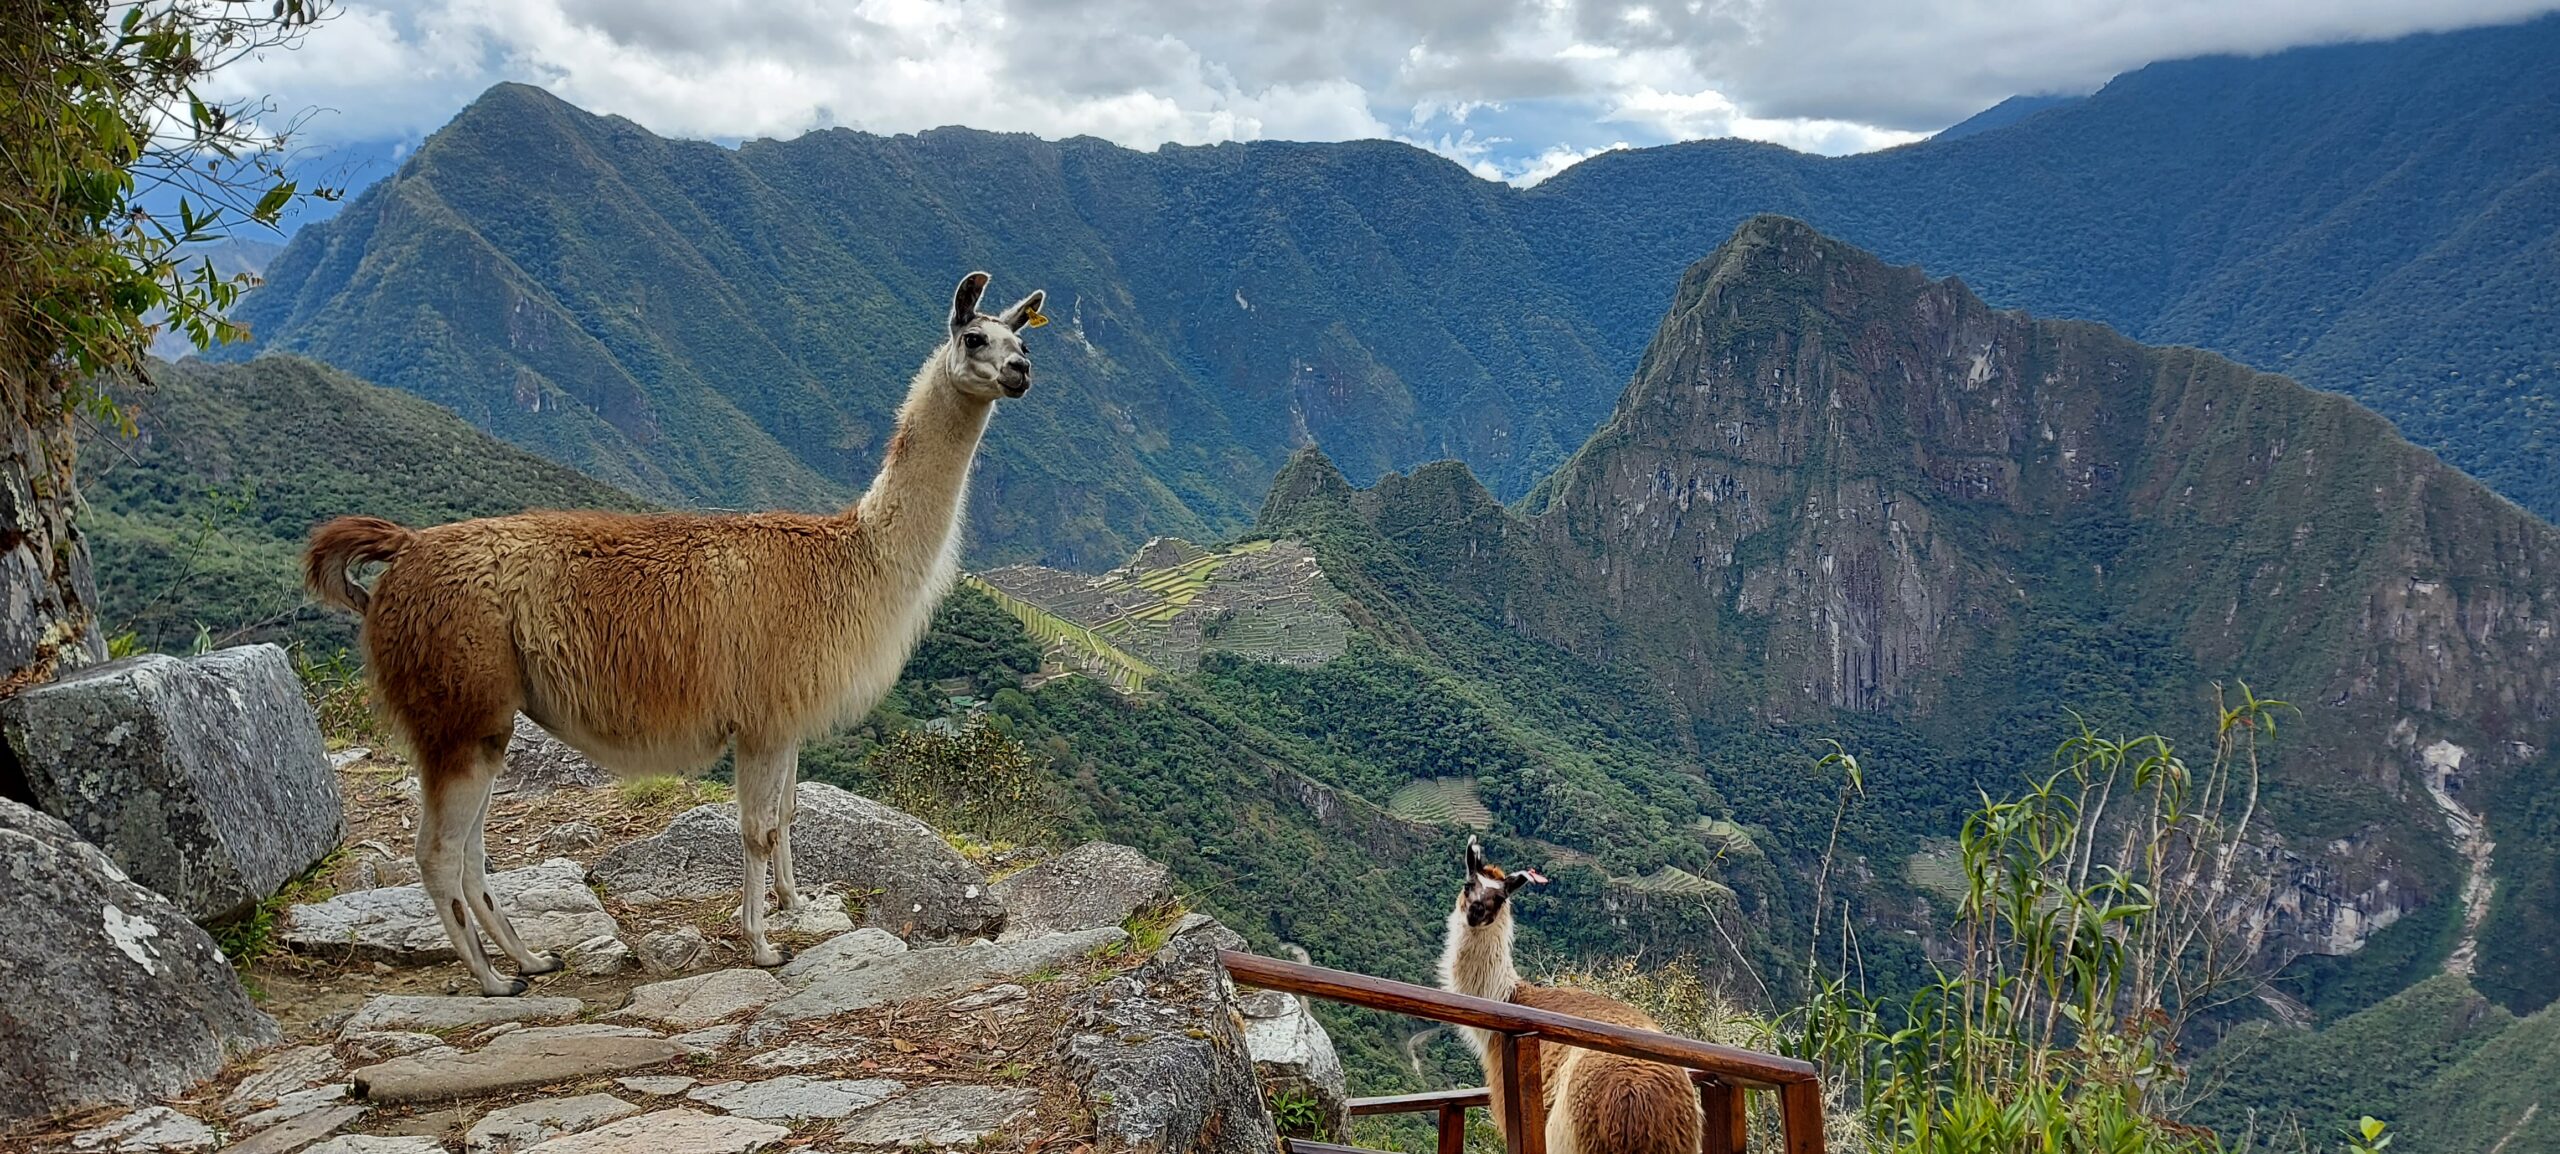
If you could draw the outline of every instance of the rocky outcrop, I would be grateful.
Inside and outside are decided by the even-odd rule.
[[[63,821],[0,798],[0,925],[0,965],[15,995],[0,1001],[0,1125],[178,1093],[219,1070],[228,1057],[278,1039],[278,1027],[253,1005],[214,943],[183,911],[125,876],[99,849],[79,839]]]
[[[1245,1044],[1268,1098],[1306,1103],[1316,1118],[1315,1124],[1293,1131],[1291,1136],[1341,1142],[1348,1132],[1348,1078],[1328,1035],[1304,998],[1266,989],[1239,998]]]
[[[426,964],[454,959],[452,944],[419,885],[405,885],[342,893],[323,902],[294,905],[288,910],[280,936],[287,946],[298,951],[339,955],[398,964]],[[566,950],[618,932],[618,925],[584,881],[585,867],[570,859],[558,858],[488,876],[488,887],[527,946],[537,952]],[[484,937],[484,948],[495,954],[495,944]]]
[[[1078,997],[1057,1055],[1094,1121],[1099,1149],[1155,1152],[1198,1151],[1207,1154],[1268,1154],[1278,1141],[1255,1069],[1238,1025],[1233,990],[1216,956],[1219,949],[1242,948],[1243,939],[1208,917],[1188,915],[1158,952],[1139,969],[1107,981]]]
[[[1128,846],[1093,841],[994,883],[993,892],[1005,907],[1005,937],[1009,939],[1119,925],[1140,909],[1171,896],[1169,869]]]
[[[158,891],[199,921],[225,916],[262,900],[335,848],[345,832],[342,806],[318,724],[285,652],[272,644],[228,649],[185,660],[154,654],[108,663],[25,692],[0,705],[0,726],[37,807],[64,820],[138,881]]]
[[[984,875],[923,822],[900,811],[823,783],[801,782],[792,840],[796,877],[803,887],[836,886],[848,891],[874,894],[865,907],[865,923],[910,937],[939,938],[976,936],[994,931],[1003,922],[1004,906],[992,893]],[[701,897],[735,892],[744,880],[744,856],[735,804],[698,807],[679,816],[662,834],[615,848],[596,863],[592,876],[615,892],[647,891],[665,897]]]

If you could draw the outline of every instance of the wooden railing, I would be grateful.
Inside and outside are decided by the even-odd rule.
[[[1747,1141],[1747,1092],[1769,1091],[1777,1093],[1786,1154],[1824,1154],[1822,1095],[1816,1068],[1805,1062],[1405,983],[1233,951],[1221,951],[1220,960],[1238,983],[1490,1031],[1490,1055],[1504,1091],[1500,1124],[1509,1154],[1545,1154],[1546,1111],[1540,1048],[1549,1043],[1602,1051],[1687,1069],[1697,1084],[1704,1120],[1700,1154],[1743,1154]],[[1455,1154],[1462,1149],[1466,1110],[1493,1104],[1488,1089],[1469,1089],[1352,1101],[1352,1114],[1437,1113],[1439,1154]],[[1293,1140],[1290,1147],[1299,1154],[1336,1154],[1353,1148]]]

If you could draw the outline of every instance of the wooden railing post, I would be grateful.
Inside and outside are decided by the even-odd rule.
[[[1703,1119],[1701,1138],[1701,1154],[1745,1154],[1747,1146],[1747,1118],[1745,1090],[1719,1079],[1707,1078],[1698,1083]]]
[[[1464,1154],[1466,1121],[1466,1107],[1455,1103],[1443,1103],[1438,1111],[1437,1154]]]
[[[1507,1154],[1545,1154],[1546,1111],[1539,1039],[1535,1033],[1496,1033],[1492,1037],[1503,1082],[1503,1125]]]
[[[1788,1083],[1779,1090],[1786,1154],[1824,1154],[1825,1149],[1823,1089],[1819,1081],[1808,1080]]]

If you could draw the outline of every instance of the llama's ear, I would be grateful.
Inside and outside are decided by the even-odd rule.
[[[1482,873],[1486,865],[1479,842],[1476,838],[1471,836],[1468,841],[1467,850],[1467,866],[1470,874]]]
[[[1027,327],[1039,327],[1046,324],[1048,319],[1040,312],[1045,300],[1045,290],[1036,290],[999,315],[999,320],[1010,328],[1019,331]]]
[[[1524,869],[1504,877],[1505,893],[1515,892],[1526,884],[1547,885],[1550,879],[1535,869]]]
[[[956,332],[977,318],[977,307],[990,280],[990,275],[982,271],[969,273],[959,283],[955,291],[949,325]]]

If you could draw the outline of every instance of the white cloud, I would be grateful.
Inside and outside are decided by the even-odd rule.
[[[2560,4],[2554,0],[2166,0],[2138,6],[2115,0],[1789,0],[1125,0],[350,0],[297,51],[269,53],[219,78],[228,95],[270,94],[280,110],[329,109],[307,125],[307,144],[417,139],[493,82],[517,79],[668,135],[721,139],[785,136],[835,124],[891,133],[952,124],[1062,136],[1091,133],[1133,147],[1243,139],[1396,137],[1423,143],[1488,177],[1531,183],[1601,149],[1707,136],[1740,136],[1822,153],[1856,152],[1909,141],[2016,92],[2084,91],[2149,60],[2221,51],[2248,51],[2512,19]]]

